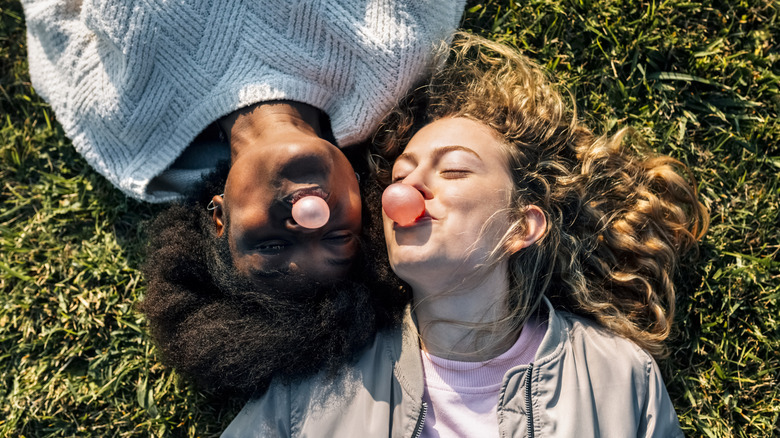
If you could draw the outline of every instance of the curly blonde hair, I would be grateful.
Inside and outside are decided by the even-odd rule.
[[[663,342],[668,336],[673,322],[675,293],[672,277],[682,253],[694,248],[708,227],[709,214],[697,198],[696,186],[686,166],[671,157],[641,153],[629,143],[637,138],[627,128],[610,137],[598,136],[584,126],[541,68],[511,48],[467,33],[457,34],[443,67],[433,72],[428,82],[411,92],[386,119],[374,140],[382,158],[378,164],[379,177],[388,177],[389,165],[418,130],[439,118],[464,117],[489,125],[503,138],[514,187],[510,208],[516,221],[511,232],[525,233],[524,206],[536,205],[546,213],[547,231],[535,244],[509,256],[509,321],[519,330],[528,315],[537,309],[543,296],[547,296],[555,307],[591,318],[610,330],[631,340],[658,358],[667,354]]]

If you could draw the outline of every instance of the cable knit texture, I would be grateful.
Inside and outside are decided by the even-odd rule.
[[[30,74],[37,92],[50,102],[67,135],[91,166],[130,196],[154,202],[172,200],[180,194],[172,191],[148,191],[149,182],[168,168],[202,130],[220,117],[242,107],[262,101],[285,99],[308,103],[325,111],[330,116],[333,133],[341,147],[366,139],[384,115],[424,71],[430,61],[433,47],[454,32],[466,0],[255,0],[23,0],[27,25]]]

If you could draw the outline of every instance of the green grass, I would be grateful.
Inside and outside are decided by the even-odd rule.
[[[780,311],[780,233],[778,229],[780,154],[780,68],[778,2],[769,0],[717,2],[533,1],[470,1],[463,26],[491,38],[515,45],[556,74],[576,98],[581,116],[608,133],[628,124],[638,130],[652,148],[688,163],[697,178],[704,201],[712,211],[712,222],[698,259],[688,261],[679,277],[678,323],[670,358],[660,365],[687,436],[722,437],[762,437],[780,434]],[[88,167],[67,140],[49,108],[32,89],[27,71],[23,16],[16,0],[0,0],[0,265],[0,436],[211,436],[220,433],[240,407],[242,402],[214,400],[159,364],[158,357],[133,306],[143,293],[143,282],[138,270],[142,255],[141,224],[155,212],[155,207],[129,200]]]

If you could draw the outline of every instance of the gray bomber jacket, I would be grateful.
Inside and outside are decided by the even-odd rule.
[[[505,374],[499,397],[498,409],[499,437],[683,437],[677,417],[655,362],[650,355],[631,342],[600,328],[594,323],[568,313],[553,310],[549,302],[545,300],[549,313],[548,328],[532,364],[514,367]],[[354,364],[348,365],[335,379],[323,373],[293,384],[273,383],[265,395],[248,403],[224,432],[222,437],[418,437],[425,419],[427,407],[422,401],[424,388],[422,365],[414,323],[408,311],[403,329],[380,333]]]

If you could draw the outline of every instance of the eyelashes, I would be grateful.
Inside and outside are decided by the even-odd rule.
[[[441,176],[447,179],[458,179],[466,177],[472,173],[469,169],[446,169],[439,172]]]
[[[330,233],[324,236],[322,240],[334,245],[344,245],[350,243],[355,236],[352,232],[346,231],[339,231]]]
[[[459,179],[467,177],[473,173],[470,169],[456,168],[454,169],[445,169],[438,171],[438,175],[445,179]],[[391,181],[393,183],[402,182],[408,175],[400,174],[402,175],[394,175]]]

